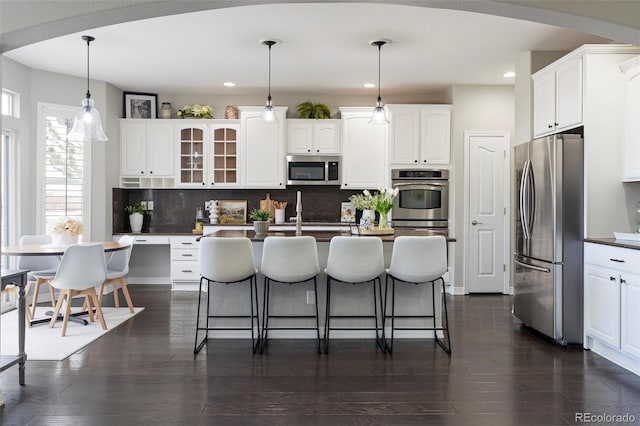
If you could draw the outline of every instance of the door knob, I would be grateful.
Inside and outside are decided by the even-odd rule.
[[[475,220],[472,220],[472,225],[482,224],[482,222],[479,222]]]

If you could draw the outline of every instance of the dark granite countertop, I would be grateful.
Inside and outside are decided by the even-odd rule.
[[[273,231],[266,234],[258,235],[252,230],[219,230],[214,233],[207,235],[218,237],[247,237],[253,241],[263,241],[265,237],[272,236],[296,236],[295,231]],[[351,232],[329,231],[323,231],[303,230],[301,235],[306,235],[313,236],[317,242],[329,242],[333,236],[352,236]],[[427,230],[423,231],[409,230],[404,230],[396,229],[394,234],[390,235],[382,235],[378,236],[384,241],[393,242],[397,236],[425,236],[442,235]],[[456,238],[447,237],[447,242],[455,242]],[[355,237],[358,235],[352,235]]]
[[[631,249],[640,250],[640,241],[621,240],[613,238],[585,238],[584,242],[594,243],[599,244],[611,246]]]

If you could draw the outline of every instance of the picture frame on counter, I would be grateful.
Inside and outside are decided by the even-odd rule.
[[[123,104],[124,116],[125,118],[144,119],[153,119],[157,118],[157,94],[138,92],[123,92]]]
[[[247,210],[247,200],[219,200],[219,223],[228,224],[246,224]]]

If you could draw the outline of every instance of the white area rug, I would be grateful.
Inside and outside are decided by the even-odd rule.
[[[62,338],[62,322],[58,321],[54,328],[49,328],[49,323],[41,324],[26,328],[25,343],[25,350],[28,360],[63,360],[132,317],[143,311],[144,307],[136,307],[134,315],[130,313],[128,307],[120,308],[104,307],[103,311],[108,329],[103,330],[98,319],[94,317],[95,321],[85,325],[72,322],[68,323],[66,336]],[[0,324],[1,331],[0,342],[0,354],[5,355],[9,354],[14,355],[18,353],[18,309],[1,315]],[[46,318],[44,313],[53,309],[49,307],[37,307],[35,319]],[[76,312],[80,308],[72,308],[72,312]],[[88,320],[88,316],[83,316],[84,318]]]

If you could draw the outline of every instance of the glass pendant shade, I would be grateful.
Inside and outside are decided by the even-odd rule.
[[[384,107],[382,106],[382,102],[380,97],[377,102],[376,106],[373,111],[371,118],[369,122],[371,124],[386,124],[390,121],[388,121]]]
[[[262,119],[268,122],[277,122],[276,112],[274,107],[272,106],[272,102],[270,96],[267,100],[266,105],[262,114]]]
[[[94,106],[94,100],[87,96],[82,102],[82,108],[76,113],[73,126],[68,135],[70,139],[91,142],[91,141],[104,142],[108,140],[102,128],[100,115],[98,111]]]

